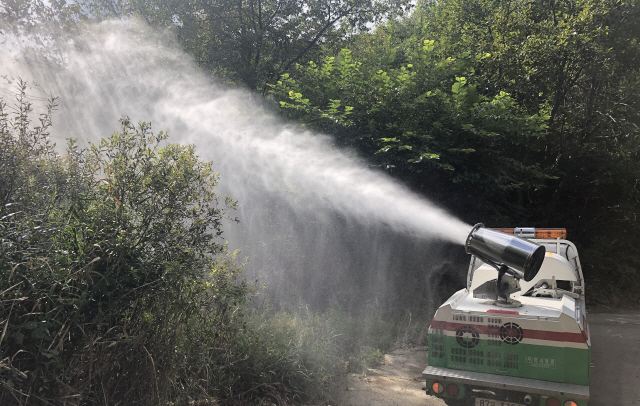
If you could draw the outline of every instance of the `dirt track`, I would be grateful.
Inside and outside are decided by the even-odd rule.
[[[346,383],[336,395],[339,406],[443,406],[444,402],[431,396],[427,396],[423,390],[424,384],[421,374],[427,364],[427,349],[426,347],[407,350],[397,350],[384,356],[384,361],[378,368],[370,370],[366,376],[351,375]]]
[[[592,342],[592,374],[590,384],[591,399],[589,406],[640,406],[640,311],[612,313],[596,313],[588,315]],[[422,371],[427,364],[427,348],[415,348],[408,350],[398,350],[385,355],[383,364],[372,370],[365,376],[351,375],[336,393],[336,406],[444,406],[443,401],[427,395],[421,389],[424,385],[421,375]]]

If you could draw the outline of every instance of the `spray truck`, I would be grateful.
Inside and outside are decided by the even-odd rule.
[[[586,406],[589,399],[590,357],[591,342],[586,318],[583,274],[575,245],[566,239],[566,230],[525,228],[505,229],[489,229],[478,223],[470,232],[465,245],[466,252],[471,255],[466,287],[451,296],[435,313],[428,332],[429,364],[423,372],[427,394],[441,398],[449,406]]]

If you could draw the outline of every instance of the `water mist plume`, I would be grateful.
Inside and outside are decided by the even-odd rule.
[[[0,50],[0,73],[8,83],[19,77],[34,83],[47,92],[59,97],[59,110],[54,117],[53,135],[60,146],[64,138],[73,137],[94,142],[118,129],[118,118],[126,114],[134,121],[151,121],[154,129],[170,131],[170,142],[195,143],[199,156],[214,162],[214,169],[221,173],[220,189],[240,202],[240,224],[226,227],[225,234],[232,248],[240,248],[257,263],[252,265],[257,276],[277,283],[297,272],[304,276],[302,283],[327,283],[310,277],[318,272],[353,272],[370,275],[374,281],[388,280],[384,273],[397,262],[392,256],[410,253],[415,262],[424,262],[426,240],[440,240],[462,245],[471,228],[381,172],[369,169],[365,163],[347,155],[332,144],[329,137],[303,130],[298,126],[285,124],[250,100],[252,96],[217,85],[196,67],[192,60],[168,37],[154,32],[137,21],[110,21],[90,28],[60,48],[60,59],[55,62],[42,56],[38,50],[20,51],[10,47]],[[3,94],[12,86],[6,84]]]

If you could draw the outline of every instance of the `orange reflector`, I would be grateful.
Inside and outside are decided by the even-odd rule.
[[[513,314],[518,315],[520,314],[516,311],[500,310],[494,309],[490,309],[485,312],[490,313],[494,313],[509,314]]]
[[[439,394],[441,394],[444,390],[444,388],[442,384],[438,382],[434,382],[432,385],[432,389],[434,393]]]
[[[565,238],[567,237],[567,233],[566,229],[562,228],[552,228],[546,229],[535,229],[535,233],[536,237],[534,238],[546,239]]]
[[[564,406],[578,406],[576,402],[569,400],[564,403]]]
[[[567,237],[567,233],[566,229],[562,228],[533,228],[528,230],[534,230],[534,236],[529,236],[527,232],[522,233],[526,238],[549,239],[563,238],[563,239]],[[516,233],[516,229],[512,228],[492,228],[492,230],[502,232],[508,234],[521,236],[521,233]]]
[[[514,229],[512,228],[492,228],[492,230],[493,230],[509,234],[514,234]]]

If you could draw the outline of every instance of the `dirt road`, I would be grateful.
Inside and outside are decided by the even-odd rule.
[[[640,311],[611,313],[594,313],[588,315],[592,342],[592,374],[590,384],[591,399],[589,406],[640,406]],[[416,348],[408,350],[397,350],[385,355],[383,364],[372,370],[365,376],[351,375],[336,394],[336,406],[445,406],[441,400],[426,395],[421,389],[424,385],[421,374],[428,361],[426,348]]]
[[[640,406],[640,311],[635,311],[612,313],[594,313],[588,315],[592,344],[592,374],[590,382],[591,400],[589,406],[607,406],[611,405],[624,406]]]
[[[385,355],[383,362],[378,368],[369,370],[366,376],[353,375],[349,377],[343,388],[336,394],[338,406],[444,406],[444,402],[434,397],[427,396],[423,390],[424,384],[421,374],[427,364],[427,347],[407,350],[397,350]]]

